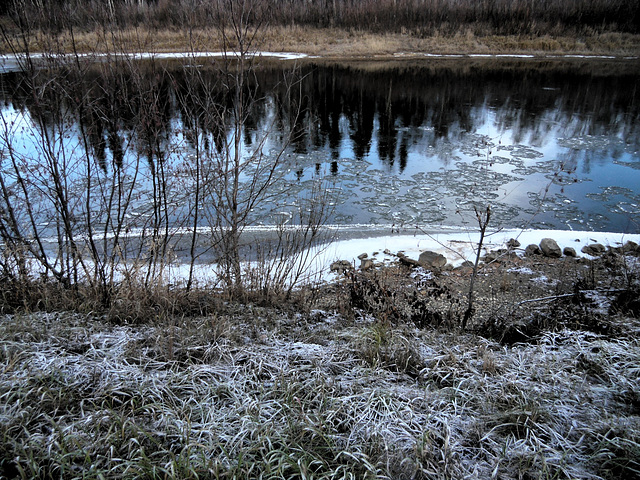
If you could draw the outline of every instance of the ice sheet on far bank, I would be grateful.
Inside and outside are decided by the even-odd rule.
[[[134,60],[165,59],[179,59],[183,60],[194,59],[219,58],[235,58],[239,56],[238,52],[232,51],[204,51],[200,52],[142,52],[120,53],[115,55],[122,58],[129,58]],[[99,61],[109,57],[113,57],[114,54],[102,53],[88,53],[66,54],[54,55],[36,52],[28,54],[30,59],[38,61],[55,59],[70,61],[76,59],[91,59]],[[27,54],[20,53],[12,54],[0,54],[0,73],[19,71],[23,68],[23,63]],[[286,52],[254,51],[247,54],[252,57],[273,58],[283,60],[296,60],[310,57],[308,54],[296,52]]]

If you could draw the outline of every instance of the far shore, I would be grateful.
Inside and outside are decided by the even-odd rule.
[[[476,57],[481,56],[539,58],[580,58],[584,57],[625,58],[638,58],[640,54],[640,35],[623,33],[608,33],[579,36],[520,35],[504,36],[491,35],[479,36],[469,33],[446,36],[442,35],[422,37],[409,34],[381,33],[327,28],[271,27],[259,32],[253,44],[253,49],[278,55],[290,52],[327,60],[396,59],[400,57],[417,58],[428,56],[445,57],[467,56]],[[105,38],[100,32],[74,32],[73,41],[68,36],[48,37],[36,35],[28,42],[29,52],[74,52],[85,53],[108,52],[127,52],[131,53],[150,52],[157,54],[192,52],[219,52],[224,50],[219,34],[214,30],[200,30],[191,32],[143,29],[120,30],[112,37]],[[0,43],[0,55],[26,51],[23,40],[9,36]]]
[[[453,62],[466,68],[474,66],[483,68],[494,65],[519,65],[524,67],[534,64],[539,68],[555,69],[559,65],[580,67],[602,65],[601,73],[614,74],[638,71],[638,60],[640,60],[640,50],[635,54],[607,54],[545,53],[541,52],[523,53],[431,53],[414,51],[400,52],[392,54],[374,54],[370,55],[346,54],[340,56],[324,55],[314,55],[296,51],[277,51],[251,50],[250,55],[260,59],[261,65],[273,62],[294,62],[299,65],[309,62],[316,64],[345,64],[356,65],[360,68],[374,70],[392,64],[402,66],[413,64],[449,65]],[[95,52],[84,52],[55,54],[36,52],[30,52],[30,57],[36,64],[45,58],[59,60],[66,56],[99,62],[103,59],[115,56],[122,57],[126,56],[134,60],[181,61],[204,63],[222,58],[236,58],[237,52],[211,51],[157,51],[150,50],[142,52],[119,52],[115,53]],[[20,59],[24,57],[24,53],[0,53],[0,73],[20,71],[23,67]]]

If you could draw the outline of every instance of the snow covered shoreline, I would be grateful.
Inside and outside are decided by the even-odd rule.
[[[207,51],[209,52],[137,52],[113,54],[107,53],[87,53],[56,55],[40,53],[32,53],[28,56],[33,60],[39,61],[39,60],[55,58],[61,60],[66,58],[73,59],[78,58],[85,59],[102,60],[115,57],[122,58],[128,57],[133,60],[149,60],[154,59],[159,60],[217,58],[225,57],[232,58],[236,57],[238,52]],[[4,73],[14,71],[21,71],[20,64],[25,58],[25,54],[0,54],[0,73]],[[296,60],[309,57],[309,55],[303,53],[289,52],[278,52],[260,51],[253,54],[258,57],[273,58],[283,60]]]
[[[596,55],[558,54],[486,54],[472,53],[446,54],[423,52],[413,52],[409,51],[369,58],[394,59],[431,59],[435,58],[444,59],[502,59],[525,60],[608,60],[637,61],[640,57],[632,55]],[[207,51],[199,52],[190,52],[135,52],[119,54],[93,53],[68,54],[63,56],[40,53],[31,53],[30,58],[34,60],[40,60],[53,57],[60,58],[67,56],[71,58],[88,58],[99,60],[115,56],[122,57],[127,56],[134,60],[167,59],[192,59],[230,57],[237,56],[237,52]],[[257,57],[272,58],[285,61],[305,59],[322,58],[322,56],[314,55],[298,52],[282,52],[259,51],[252,53]],[[20,61],[26,57],[22,54],[0,54],[0,73],[20,71]]]
[[[372,254],[377,251],[383,253],[385,249],[395,254],[400,250],[411,258],[417,258],[421,251],[430,250],[445,256],[449,262],[455,266],[473,257],[479,234],[473,230],[465,231],[430,233],[423,233],[412,235],[403,234],[339,241],[329,247],[328,252],[332,251],[335,256],[349,260],[355,258],[362,253]],[[512,238],[518,240],[521,244],[523,249],[529,244],[539,244],[542,238],[552,238],[557,242],[561,249],[565,247],[574,247],[580,257],[585,255],[579,252],[583,246],[593,243],[600,243],[606,246],[619,246],[630,240],[640,244],[640,235],[606,232],[569,231],[557,230],[530,230],[506,229],[493,233],[489,232],[484,243],[484,249],[491,250],[505,247],[507,242]]]
[[[330,271],[330,265],[337,260],[347,260],[357,267],[359,263],[357,257],[365,252],[374,261],[374,265],[388,265],[398,261],[396,254],[402,251],[408,258],[417,259],[421,252],[429,250],[444,255],[449,263],[455,267],[467,260],[474,260],[479,234],[473,230],[450,230],[442,228],[429,233],[379,235],[380,230],[374,230],[375,236],[365,236],[367,230],[358,230],[360,237],[355,237],[356,231],[348,233],[352,238],[335,241],[326,245],[315,247],[311,256],[312,260],[306,276],[312,282],[330,282],[336,280],[336,274]],[[592,258],[579,251],[583,246],[595,243],[614,247],[623,245],[627,241],[640,242],[640,235],[605,232],[588,232],[580,231],[507,229],[494,233],[488,232],[482,249],[488,251],[506,247],[506,243],[512,238],[520,241],[522,252],[528,244],[539,244],[543,238],[552,238],[557,242],[560,248],[571,247],[575,249],[578,256]],[[168,266],[168,276],[172,284],[180,284],[188,278],[189,264],[176,261]],[[215,283],[215,264],[197,264],[195,276],[200,284]]]

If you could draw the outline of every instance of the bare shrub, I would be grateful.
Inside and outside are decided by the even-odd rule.
[[[296,123],[300,102],[288,103],[296,94],[295,72],[281,80],[285,90],[280,99],[264,99],[255,80],[255,37],[261,25],[263,5],[250,0],[217,5],[206,13],[224,42],[224,60],[210,60],[206,74],[188,64],[177,74],[152,57],[143,62],[126,53],[128,42],[116,26],[115,10],[102,32],[100,60],[76,54],[72,24],[50,17],[51,29],[66,28],[71,37],[74,54],[57,56],[62,47],[48,29],[46,36],[37,29],[44,16],[28,17],[28,8],[15,12],[25,35],[16,39],[4,35],[14,52],[27,52],[20,58],[21,75],[17,84],[24,109],[3,113],[0,135],[3,162],[0,174],[0,201],[3,213],[0,235],[4,244],[0,265],[5,278],[27,283],[35,277],[51,278],[72,289],[84,285],[98,296],[103,307],[109,309],[122,300],[122,288],[148,296],[170,289],[169,272],[185,242],[188,246],[189,273],[185,289],[193,288],[195,264],[204,254],[214,254],[219,284],[232,296],[242,296],[247,288],[268,296],[289,294],[296,284],[303,281],[316,244],[321,241],[330,202],[319,185],[308,198],[302,199],[295,225],[274,229],[275,243],[259,247],[257,267],[247,267],[245,227],[257,220],[254,209],[289,193],[273,187],[283,182],[283,154],[291,139],[285,134],[275,152],[265,152],[265,144],[277,121]],[[276,115],[258,130],[254,147],[249,147],[242,139],[259,103],[286,101],[287,109],[275,104],[276,111],[287,111],[287,121]],[[30,32],[42,36],[46,53],[39,59],[28,51]],[[176,102],[184,118],[184,129],[176,133],[171,117]],[[32,139],[27,146],[19,145],[15,135],[18,128]],[[192,53],[197,51],[196,38],[192,38]]]
[[[458,307],[459,299],[455,298],[447,286],[440,285],[436,279],[424,279],[420,285],[412,282],[406,283],[398,280],[398,276],[386,271],[369,273],[355,271],[349,274],[347,286],[348,298],[351,308],[358,310],[365,314],[369,314],[393,325],[400,323],[411,323],[420,328],[444,326],[449,327],[453,326],[459,315]]]

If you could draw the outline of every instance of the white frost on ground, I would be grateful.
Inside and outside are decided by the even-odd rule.
[[[605,294],[597,290],[583,290],[581,293],[589,300],[592,302],[592,307],[597,313],[601,314],[605,314],[609,311],[611,304],[611,299]]]
[[[511,268],[507,270],[507,272],[512,273],[516,273],[528,275],[533,275],[535,272],[533,270],[528,267],[518,267],[516,268]]]
[[[560,281],[556,279],[550,279],[546,276],[545,275],[541,275],[541,276],[530,279],[531,282],[539,284],[550,285],[557,285]]]

